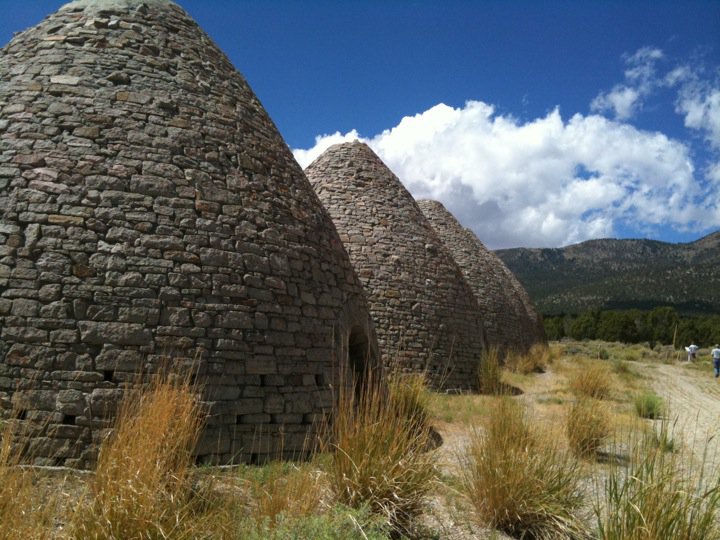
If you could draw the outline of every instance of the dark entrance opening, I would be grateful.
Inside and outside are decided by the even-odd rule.
[[[352,374],[356,377],[362,377],[369,365],[369,350],[368,337],[360,327],[354,327],[351,331],[348,340],[348,363]]]

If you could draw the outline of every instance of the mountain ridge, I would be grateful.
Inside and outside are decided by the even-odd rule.
[[[526,289],[540,312],[544,314],[577,313],[591,309],[650,309],[661,306],[670,306],[685,314],[711,313],[720,311],[720,230],[692,242],[677,243],[640,239],[594,239],[561,248],[518,248],[495,250],[496,254],[516,276]]]

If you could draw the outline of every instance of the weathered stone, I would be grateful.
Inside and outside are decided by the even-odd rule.
[[[104,349],[96,358],[95,363],[98,370],[113,371],[123,371],[132,374],[137,373],[142,364],[143,355],[137,351],[130,350],[108,349]]]
[[[367,293],[385,364],[396,369],[427,372],[431,385],[446,388],[477,388],[477,370],[485,346],[483,316],[471,289],[449,252],[445,250],[432,227],[400,181],[365,143],[355,142],[331,146],[305,170],[320,199],[328,210],[345,242],[345,246]],[[320,300],[307,291],[300,294],[305,302],[304,315],[323,312],[313,308]],[[323,298],[323,303],[332,302],[327,298]],[[414,309],[418,304],[424,309]]]
[[[73,86],[78,85],[81,79],[77,76],[61,75],[57,75],[50,78],[50,82],[54,84],[71,85]]]
[[[76,226],[84,224],[84,218],[80,217],[61,215],[48,215],[47,218],[48,223],[60,225],[65,226]]]
[[[97,322],[85,321],[78,321],[78,327],[80,331],[81,341],[90,344],[99,344],[112,343],[118,345],[145,345],[150,344],[152,340],[152,333],[141,324],[127,323]]]
[[[212,462],[251,459],[251,452],[238,452],[248,436],[268,454],[275,444],[257,424],[273,422],[272,414],[287,414],[288,453],[302,452],[302,440],[311,429],[304,415],[326,415],[332,406],[330,387],[346,383],[337,375],[376,357],[376,341],[363,292],[333,224],[280,135],[241,75],[180,7],[169,1],[122,0],[112,4],[112,12],[98,12],[96,1],[80,1],[16,36],[0,56],[0,381],[4,398],[37,382],[54,389],[27,402],[27,422],[44,419],[47,436],[30,441],[37,462],[90,466],[100,431],[110,426],[125,384],[145,380],[171,363],[182,374],[198,376],[209,412],[208,429],[220,439],[197,447],[198,459]],[[295,387],[319,374],[323,382],[307,403],[296,402]],[[314,350],[310,363],[303,353],[306,347]],[[279,441],[279,426],[272,425],[275,441]]]
[[[49,332],[31,327],[17,326],[5,326],[0,333],[0,337],[7,342],[11,343],[15,342],[22,343],[41,343],[47,341]]]
[[[511,352],[526,353],[533,344],[546,342],[542,320],[536,311],[525,289],[500,259],[486,248],[470,229],[464,228],[446,208],[439,201],[421,200],[418,205],[457,262],[468,282],[474,290],[476,298],[484,314],[486,335],[489,346],[496,348],[501,355]]]
[[[84,414],[86,405],[86,394],[78,390],[60,390],[57,394],[56,403],[57,401],[56,410],[64,414],[75,415],[80,415]]]
[[[97,138],[100,134],[100,128],[96,126],[83,126],[76,128],[73,132],[73,134],[78,137],[88,138],[93,139]]]

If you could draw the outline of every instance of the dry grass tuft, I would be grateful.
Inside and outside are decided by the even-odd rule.
[[[533,373],[543,373],[553,361],[556,354],[554,350],[543,344],[534,344],[527,353],[509,353],[505,359],[505,366],[510,372],[526,375]]]
[[[501,380],[501,373],[502,373],[499,356],[498,348],[491,348],[484,351],[480,362],[478,375],[479,381],[479,390],[481,394],[490,395],[500,395],[503,390],[503,384]]]
[[[411,433],[415,433],[421,437],[426,437],[431,428],[429,406],[430,408],[430,394],[428,390],[427,377],[424,373],[392,373],[387,380],[389,398],[395,413],[409,422],[408,428]]]
[[[601,402],[587,398],[581,398],[574,403],[568,411],[566,423],[566,432],[569,445],[574,454],[581,458],[591,458],[595,455],[611,432],[609,414]]]
[[[614,467],[599,490],[601,497],[596,506],[598,537],[602,540],[650,540],[655,539],[720,540],[720,471],[715,470],[708,476],[703,476],[704,462],[694,467],[691,459],[676,453],[669,453],[653,446],[638,444],[628,468]]]
[[[484,432],[476,431],[466,452],[461,458],[462,490],[473,509],[473,516],[480,524],[498,529],[516,538],[555,539],[588,537],[585,528],[577,516],[577,511],[585,502],[579,486],[582,476],[579,464],[550,441],[542,438],[532,427],[523,409],[508,398],[500,398],[494,415],[490,417]]]
[[[114,433],[101,447],[95,476],[88,484],[88,494],[81,502],[70,524],[75,539],[197,539],[217,537],[214,527],[223,521],[209,512],[202,494],[193,489],[193,450],[203,425],[203,411],[188,380],[157,375],[149,385],[128,391],[120,408]]]
[[[605,366],[600,364],[585,362],[579,368],[570,378],[570,389],[579,397],[583,397],[597,399],[606,399],[610,397],[612,390],[612,380],[610,370]]]
[[[424,509],[424,501],[436,476],[434,457],[427,449],[432,445],[432,435],[427,423],[428,413],[423,403],[425,388],[415,379],[407,379],[403,376],[393,376],[388,387],[379,373],[371,372],[363,378],[363,385],[355,391],[341,388],[338,410],[335,417],[328,449],[332,454],[332,460],[328,468],[331,488],[340,503],[356,508],[368,507],[376,514],[381,515],[394,530],[401,534],[407,532],[416,516]]]
[[[15,430],[20,429],[13,420],[0,421],[0,540],[40,540],[50,537],[53,525],[53,497],[43,493],[36,485],[34,471],[21,467],[21,450],[16,443]]]

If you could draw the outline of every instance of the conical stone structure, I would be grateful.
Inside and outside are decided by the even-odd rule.
[[[345,362],[358,366],[372,358],[377,346],[361,287],[334,226],[262,105],[224,54],[181,8],[167,0],[82,0],[68,4],[7,44],[0,57],[0,399],[3,409],[35,426],[30,453],[38,463],[86,466],[94,460],[97,440],[109,424],[125,383],[168,362],[197,371],[209,415],[197,453],[201,462],[261,461],[269,457],[298,455],[316,419],[332,408],[331,386]]]
[[[409,193],[398,179],[365,143],[355,142],[333,145],[305,169],[306,175],[332,217],[366,291],[385,364],[403,370],[420,371],[427,370],[435,387],[476,389],[479,362],[484,346],[482,317],[472,291],[455,263]]]
[[[525,289],[502,261],[493,253],[489,251],[471,230],[464,228],[450,212],[440,202],[431,200],[419,200],[418,205],[450,252],[460,267],[466,279],[474,291],[484,317],[487,342],[488,346],[496,347],[502,355],[508,352],[526,352],[533,344],[546,342],[542,319],[536,311]]]

